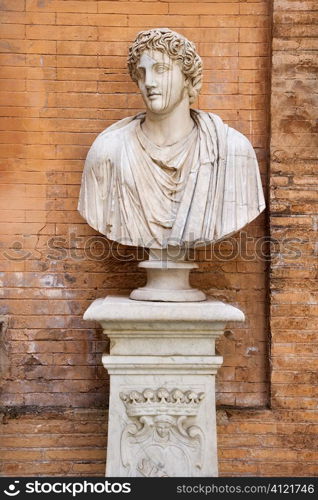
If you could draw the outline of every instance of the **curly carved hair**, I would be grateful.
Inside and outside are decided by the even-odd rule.
[[[143,52],[148,49],[158,50],[168,55],[175,60],[179,60],[182,64],[182,70],[189,83],[189,99],[191,104],[195,100],[201,88],[202,82],[202,61],[196,50],[195,44],[180,34],[167,28],[157,28],[139,32],[133,44],[129,47],[128,60],[128,69],[133,82],[138,83],[137,69],[137,65]]]

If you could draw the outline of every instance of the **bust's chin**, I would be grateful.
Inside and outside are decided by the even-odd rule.
[[[162,101],[162,97],[163,96],[159,95],[151,99],[148,98],[146,105],[146,107],[147,111],[156,114],[164,114],[167,110]]]
[[[159,115],[170,115],[174,117],[177,121],[180,113],[181,113],[182,117],[182,121],[188,117],[190,111],[189,98],[187,91],[182,94],[184,95],[179,95],[179,97],[168,97],[162,94],[155,95],[151,96],[144,96],[143,98],[148,114]]]

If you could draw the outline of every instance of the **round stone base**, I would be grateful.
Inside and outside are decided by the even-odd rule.
[[[185,302],[198,302],[206,300],[206,295],[201,291],[190,286],[189,279],[190,270],[198,267],[197,264],[185,261],[157,260],[150,260],[139,263],[139,267],[147,268],[147,282],[146,286],[135,289],[130,295],[130,299],[141,301]]]

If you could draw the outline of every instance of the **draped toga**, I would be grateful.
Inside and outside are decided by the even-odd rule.
[[[217,241],[241,229],[261,213],[265,206],[258,165],[254,150],[246,137],[226,124],[217,115],[196,110],[190,110],[194,125],[190,133],[176,144],[160,147],[151,142],[143,132],[142,127],[145,113],[121,120],[103,131],[96,139],[90,149],[84,167],[78,210],[90,226],[111,239],[123,244],[153,248],[164,248],[168,245],[197,246]]]

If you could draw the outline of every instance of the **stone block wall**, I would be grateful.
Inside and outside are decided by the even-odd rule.
[[[2,421],[0,443],[0,475],[102,475],[104,470],[106,434],[107,376],[101,365],[101,354],[108,346],[96,325],[82,321],[82,314],[93,299],[120,291],[126,293],[145,279],[137,267],[140,251],[111,246],[83,222],[76,209],[81,173],[86,153],[96,134],[115,121],[143,108],[136,87],[129,80],[125,66],[127,46],[140,29],[167,25],[194,40],[204,63],[204,83],[197,107],[214,112],[250,138],[258,154],[265,190],[270,186],[270,223],[264,214],[239,235],[215,247],[196,252],[201,267],[192,277],[193,284],[215,297],[231,302],[244,310],[247,320],[243,326],[230,325],[217,348],[225,360],[218,378],[219,461],[221,475],[313,475],[318,473],[315,445],[318,426],[315,330],[317,326],[316,245],[317,205],[315,167],[315,60],[317,4],[314,0],[246,0],[194,2],[63,0],[1,0],[2,18],[0,53],[2,72],[0,101],[1,123],[0,137],[1,183],[0,215],[3,222],[0,259],[5,299],[1,304],[2,324],[0,341]],[[270,179],[267,174],[271,153]]]

